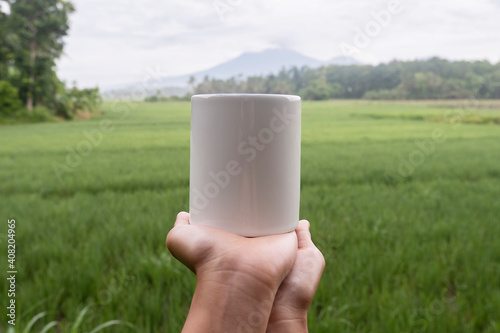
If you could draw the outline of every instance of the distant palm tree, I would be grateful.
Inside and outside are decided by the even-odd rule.
[[[190,87],[192,92],[194,92],[195,88],[196,80],[194,76],[190,76],[188,83],[188,84]]]

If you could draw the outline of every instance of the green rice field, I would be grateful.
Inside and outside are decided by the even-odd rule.
[[[447,101],[399,102],[325,101],[321,102],[303,102],[302,133],[301,218],[310,220],[313,239],[325,256],[326,268],[308,316],[310,332],[464,332],[500,333],[500,102]],[[0,257],[2,276],[0,287],[0,332],[7,331],[8,281],[8,220],[15,219],[16,245],[16,332],[89,332],[106,323],[101,332],[180,332],[188,311],[196,280],[194,275],[170,255],[164,243],[178,211],[189,209],[189,158],[190,106],[189,102],[147,103],[104,103],[102,116],[80,121],[0,126]]]

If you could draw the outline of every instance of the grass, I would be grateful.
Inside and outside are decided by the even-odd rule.
[[[301,217],[311,220],[313,238],[324,254],[327,264],[318,292],[309,313],[310,332],[500,332],[500,127],[493,122],[466,123],[455,112],[444,121],[426,121],[430,119],[442,119],[448,109],[435,103],[336,101],[334,102],[303,102]],[[17,332],[23,332],[33,319],[31,332],[37,332],[50,325],[48,332],[89,332],[98,328],[105,332],[134,332],[127,324],[105,328],[106,323],[132,323],[138,332],[179,332],[186,316],[195,284],[195,276],[170,256],[163,242],[178,210],[188,210],[189,180],[189,102],[160,104],[136,104],[127,116],[112,104],[105,104],[102,117],[76,122],[0,126],[0,210],[4,225],[0,230],[0,261],[6,263],[7,218],[16,218],[17,314]],[[108,119],[113,127],[81,162],[58,178],[53,167],[54,161],[64,165],[68,147],[75,149],[86,137],[83,132],[98,129],[103,119]],[[433,153],[422,153],[411,174],[402,176],[397,169],[420,149],[418,143],[429,142],[435,129],[442,131],[444,142],[433,144]],[[499,119],[500,108],[480,108],[466,111],[466,116],[475,119]],[[1,315],[0,328],[7,328],[6,316]],[[0,294],[7,295],[7,284],[1,283]],[[5,310],[8,299],[2,295],[0,305]]]
[[[43,122],[51,122],[62,121],[53,115],[51,113],[47,108],[41,107],[34,107],[31,112],[24,108],[19,110],[12,115],[8,117],[0,114],[0,125],[13,124],[38,123]]]

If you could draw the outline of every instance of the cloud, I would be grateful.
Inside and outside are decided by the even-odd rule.
[[[138,81],[145,75],[147,67],[158,67],[172,75],[181,75],[205,69],[235,57],[244,52],[253,52],[273,47],[286,47],[318,59],[325,60],[342,54],[339,47],[341,42],[352,43],[357,28],[363,29],[373,18],[372,13],[385,10],[391,0],[370,0],[346,1],[311,0],[307,2],[288,0],[110,0],[105,1],[89,0],[74,0],[77,10],[71,20],[71,31],[67,39],[66,56],[58,62],[59,74],[68,81],[77,80],[84,86],[99,84],[109,86]],[[389,25],[383,28],[357,56],[360,60],[371,63],[385,62],[394,59],[414,59],[436,55],[452,59],[487,59],[495,62],[500,60],[499,44],[500,18],[500,7],[495,0],[477,0],[473,2],[466,0],[401,0],[403,11],[393,16]],[[231,8],[222,14],[223,22],[214,5],[222,3]]]
[[[0,12],[7,13],[5,14],[10,14],[10,8],[9,4],[5,1],[0,0]]]

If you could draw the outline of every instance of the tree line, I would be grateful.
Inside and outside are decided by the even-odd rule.
[[[415,61],[393,61],[389,63],[375,66],[367,65],[339,66],[331,65],[313,69],[308,67],[283,69],[277,74],[272,74],[265,76],[252,76],[242,80],[235,77],[225,80],[206,77],[199,83],[194,82],[194,78],[189,79],[195,94],[221,93],[259,93],[296,94],[307,100],[344,99],[465,99],[469,98],[494,99],[500,98],[500,63],[492,64],[487,61],[449,61],[435,57],[427,60]]]
[[[69,16],[75,9],[71,2],[62,0],[0,0],[9,7],[9,11],[2,11],[0,6],[0,120],[16,119],[41,120],[56,116],[71,119],[80,112],[96,112],[101,99],[98,88],[90,89],[78,89],[75,82],[71,88],[58,78],[55,69],[55,62],[63,53],[64,44],[63,39],[67,34],[69,29]]]

